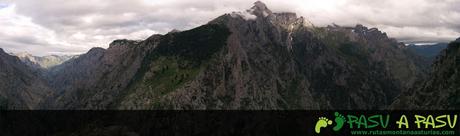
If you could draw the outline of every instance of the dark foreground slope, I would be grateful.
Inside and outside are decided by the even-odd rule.
[[[336,25],[322,28],[316,27],[302,17],[298,17],[293,13],[272,13],[262,2],[256,2],[253,8],[246,11],[223,15],[203,26],[183,32],[172,32],[165,35],[155,35],[143,41],[118,40],[113,42],[107,50],[96,48],[77,58],[52,69],[49,80],[59,93],[49,100],[45,107],[63,109],[381,109],[390,105],[399,94],[406,91],[423,74],[403,44],[397,42],[375,28],[369,29],[361,24],[354,27],[341,27]]]
[[[18,57],[12,56],[6,53],[0,48],[0,109],[37,109],[42,102],[47,98],[52,95],[53,92],[51,88],[49,88],[46,82],[38,71],[36,71],[30,67],[20,61]]]

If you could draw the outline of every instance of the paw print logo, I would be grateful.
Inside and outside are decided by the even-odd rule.
[[[317,122],[316,123],[315,128],[315,132],[319,134],[320,133],[322,128],[325,128],[333,124],[333,121],[328,119],[329,118],[323,117],[319,117]],[[333,128],[334,131],[338,131],[342,129],[346,121],[345,117],[341,114],[337,112],[334,113],[335,117],[334,122],[335,122],[335,126]]]
[[[316,124],[315,127],[315,132],[319,134],[322,127],[323,128],[324,128],[330,125],[332,125],[333,122],[330,120],[324,117],[319,117],[319,119]]]
[[[334,121],[336,122],[336,126],[334,127],[333,128],[334,131],[339,131],[344,125],[344,124],[346,121],[345,117],[341,114],[337,112],[333,113],[335,114],[335,119]]]

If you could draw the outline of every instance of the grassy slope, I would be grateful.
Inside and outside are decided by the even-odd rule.
[[[205,25],[191,30],[178,33],[171,33],[163,37],[157,48],[152,51],[144,60],[142,65],[131,84],[122,96],[120,96],[119,104],[124,108],[151,108],[159,105],[158,101],[161,97],[170,93],[196,78],[196,77],[206,66],[208,60],[226,44],[226,40],[230,33],[226,27],[218,25]],[[141,107],[133,107],[134,105],[138,105],[141,104]]]

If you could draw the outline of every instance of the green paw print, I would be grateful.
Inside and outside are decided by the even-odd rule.
[[[327,126],[332,124],[332,121],[324,117],[320,117],[315,126],[315,131],[316,133],[320,133],[321,128],[327,127]]]
[[[335,112],[335,118],[336,126],[334,127],[333,128],[334,131],[339,131],[343,126],[346,121],[344,116],[341,114],[337,112]]]

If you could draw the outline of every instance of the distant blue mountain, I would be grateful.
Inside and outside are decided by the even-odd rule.
[[[408,46],[409,50],[410,50],[417,54],[418,55],[422,56],[426,58],[432,62],[439,54],[442,50],[446,49],[448,44],[446,43],[436,43],[438,44],[430,45],[419,45],[411,44]]]

